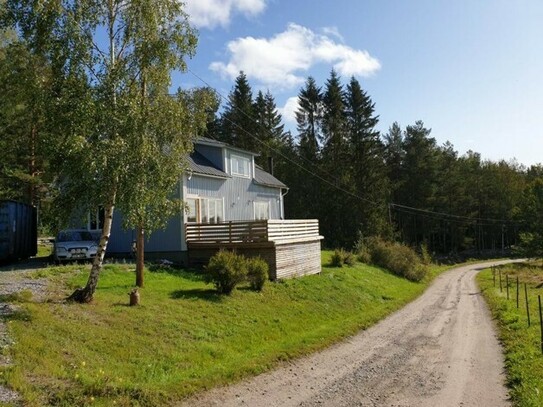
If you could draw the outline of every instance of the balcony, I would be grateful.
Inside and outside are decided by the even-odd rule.
[[[323,238],[319,233],[319,225],[317,219],[299,220],[270,220],[257,221],[234,221],[215,224],[187,224],[185,229],[188,249],[189,261],[192,265],[198,265],[205,264],[213,254],[222,249],[233,250],[249,257],[259,256],[266,260],[270,268],[270,276],[272,280],[308,274],[313,274],[321,272],[320,247],[320,242]]]

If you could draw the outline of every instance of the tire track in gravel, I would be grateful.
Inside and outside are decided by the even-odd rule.
[[[450,270],[438,277],[422,296],[371,328],[323,351],[298,360],[269,372],[228,387],[214,389],[184,401],[183,406],[337,406],[510,406],[507,390],[504,385],[505,376],[502,353],[489,312],[474,279],[479,269],[513,261],[506,260],[464,266]]]

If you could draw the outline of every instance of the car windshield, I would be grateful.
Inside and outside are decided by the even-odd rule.
[[[80,241],[90,241],[94,240],[90,232],[84,231],[63,231],[61,232],[60,232],[57,238],[58,243],[59,242]]]

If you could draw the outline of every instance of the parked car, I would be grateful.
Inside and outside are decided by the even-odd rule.
[[[97,237],[99,233],[93,233],[90,231],[83,229],[70,229],[60,231],[54,241],[53,257],[56,262],[83,260],[88,260],[93,259],[97,252],[98,246],[98,241]]]

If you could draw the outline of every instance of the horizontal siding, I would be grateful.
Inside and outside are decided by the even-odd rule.
[[[276,246],[276,278],[280,279],[312,274],[316,274],[321,272],[321,254],[320,239],[312,242],[293,243]]]
[[[247,257],[254,257],[258,256],[264,259],[268,263],[270,280],[285,279],[300,276],[321,273],[321,254],[320,239],[310,242],[282,244],[276,245],[268,243],[259,245],[255,244],[193,244],[189,243],[189,264],[193,266],[201,266],[207,263],[211,257],[221,249],[232,250]]]

